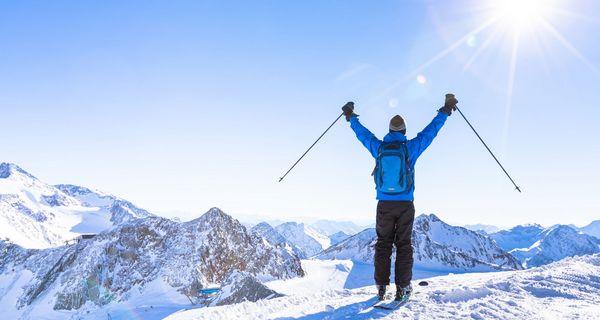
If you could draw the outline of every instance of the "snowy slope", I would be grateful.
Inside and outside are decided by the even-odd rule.
[[[482,234],[459,227],[453,227],[443,222],[434,215],[420,215],[415,219],[412,239],[414,250],[415,268],[434,271],[457,272],[490,271],[521,269],[520,263],[512,256],[500,248],[490,239]],[[373,263],[374,247],[376,240],[376,233],[374,229],[367,229],[332,247],[316,256],[320,259],[347,259],[367,263]]]
[[[145,218],[153,215],[147,211],[136,206],[132,203],[128,201],[110,194],[97,190],[93,190],[84,187],[66,184],[55,185],[55,187],[72,197],[80,201],[81,204],[87,207],[99,208],[99,212],[108,213],[104,216],[109,219],[111,225],[117,225],[133,219]]]
[[[290,243],[301,249],[304,254],[304,256],[309,257],[314,255],[331,246],[331,241],[328,237],[309,226],[303,223],[288,222],[278,225],[274,229]]]
[[[442,276],[429,279],[430,287],[415,287],[415,293],[407,305],[393,312],[377,310],[370,307],[374,302],[375,288],[371,286],[352,290],[322,290],[309,295],[291,295],[277,299],[248,302],[222,307],[215,307],[178,312],[169,316],[166,320],[225,319],[303,319],[307,320],[326,319],[516,319],[600,319],[599,307],[600,301],[600,256],[595,255],[568,259],[542,267],[520,271],[489,273],[477,273]],[[289,290],[293,292],[295,284],[290,279]]]
[[[151,214],[122,199],[101,193],[94,193],[89,189],[72,186],[60,185],[55,187],[44,183],[14,164],[0,163],[0,238],[8,239],[12,242],[26,248],[45,248],[62,245],[66,240],[70,240],[83,233],[97,233],[113,227],[118,224],[131,219],[151,216]],[[86,190],[86,195],[81,192],[74,190]]]
[[[578,230],[582,231],[582,232],[600,239],[600,220],[596,220]]]

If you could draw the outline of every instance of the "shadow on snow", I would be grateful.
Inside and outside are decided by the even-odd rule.
[[[351,304],[335,309],[332,307],[328,306],[328,310],[299,317],[286,317],[276,318],[276,320],[306,320],[329,319],[378,319],[387,316],[392,311],[372,308],[373,304],[377,303],[377,298],[374,297],[364,301]]]

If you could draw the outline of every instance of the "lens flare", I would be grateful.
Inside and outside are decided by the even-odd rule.
[[[531,31],[535,26],[539,24],[540,19],[544,17],[549,13],[548,0],[493,0],[491,4],[491,11],[493,15],[499,18],[500,23],[507,27],[514,29],[516,31]]]

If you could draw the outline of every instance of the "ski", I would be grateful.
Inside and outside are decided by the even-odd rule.
[[[399,300],[394,300],[390,302],[385,301],[381,301],[373,306],[375,308],[387,310],[394,310],[399,308],[403,306],[408,302],[409,298],[407,296],[406,298]]]
[[[373,307],[375,307],[379,305],[387,304],[392,297],[393,296],[389,293],[387,293],[384,298],[383,300],[379,300],[381,299],[377,296],[375,297],[376,301],[372,306]]]
[[[379,299],[371,306],[374,308],[376,308],[387,303],[387,301],[385,300],[379,300]]]

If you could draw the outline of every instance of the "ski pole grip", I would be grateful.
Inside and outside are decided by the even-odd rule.
[[[445,95],[445,101],[444,106],[448,106],[455,107],[458,102],[458,100],[456,99],[454,94],[449,93]]]
[[[347,102],[342,108],[342,110],[346,110],[344,109],[348,108],[351,110],[354,110],[354,102],[350,101],[351,102]]]

